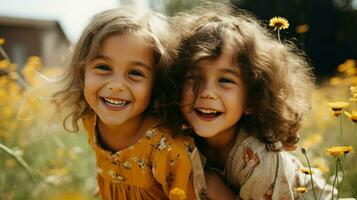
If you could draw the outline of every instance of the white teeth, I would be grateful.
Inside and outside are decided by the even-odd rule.
[[[210,114],[215,114],[219,111],[208,109],[196,109],[203,113]]]
[[[126,105],[127,103],[127,101],[119,100],[112,99],[106,98],[104,98],[105,103],[115,107],[121,107]]]

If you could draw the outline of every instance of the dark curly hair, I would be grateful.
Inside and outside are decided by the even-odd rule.
[[[164,118],[164,123],[177,132],[183,132],[182,126],[187,123],[180,110],[181,93],[186,73],[196,67],[198,62],[208,59],[218,59],[226,47],[233,49],[236,60],[247,88],[247,105],[251,113],[242,117],[239,121],[239,126],[251,135],[255,136],[261,141],[267,145],[268,149],[276,151],[285,149],[289,150],[295,149],[299,138],[298,131],[301,126],[303,113],[310,109],[309,94],[314,86],[313,74],[304,53],[298,50],[296,46],[289,42],[282,44],[252,15],[246,11],[238,10],[234,11],[226,6],[216,4],[210,8],[202,8],[196,9],[191,13],[181,13],[172,19],[173,23],[180,28],[181,38],[178,43],[178,56],[170,75],[176,85],[171,91],[171,101],[176,103],[167,106],[167,112],[172,113]]]

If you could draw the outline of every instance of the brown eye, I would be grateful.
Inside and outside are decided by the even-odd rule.
[[[226,78],[220,78],[218,81],[218,82],[223,83],[236,83],[230,79]]]
[[[112,70],[110,66],[102,64],[95,66],[95,70],[96,69],[103,71],[111,71]]]
[[[129,75],[132,76],[137,76],[144,77],[144,74],[142,72],[135,70],[133,70],[129,72]]]

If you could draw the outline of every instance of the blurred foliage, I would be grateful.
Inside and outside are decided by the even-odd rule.
[[[94,192],[96,191],[95,168],[93,152],[88,146],[85,133],[71,134],[65,132],[59,119],[49,102],[50,91],[48,87],[44,87],[44,82],[41,76],[48,77],[59,73],[59,69],[55,68],[42,68],[40,57],[30,57],[27,63],[20,72],[16,65],[8,60],[0,60],[0,144],[4,146],[0,150],[0,199],[6,200],[21,199],[94,199]],[[29,165],[29,169],[25,168]]]
[[[344,110],[352,114],[357,111],[356,95],[351,90],[351,86],[357,86],[357,69],[356,60],[348,59],[346,61],[337,66],[335,76],[329,78],[323,81],[320,87],[315,90],[312,94],[312,108],[305,120],[302,128],[300,146],[308,149],[310,162],[312,160],[312,166],[320,169],[325,175],[332,185],[335,170],[336,160],[327,154],[326,149],[330,147],[339,145],[352,146],[356,151],[357,145],[357,140],[355,139],[357,135],[357,123],[343,113],[340,116],[336,117],[331,109],[327,105],[327,103],[340,101],[349,102],[350,106]],[[357,158],[353,151],[352,154],[346,156],[344,167],[345,178],[341,193],[342,197],[353,197],[357,192]],[[305,160],[300,152],[295,152],[302,162]],[[342,130],[342,145],[340,142],[341,132]]]

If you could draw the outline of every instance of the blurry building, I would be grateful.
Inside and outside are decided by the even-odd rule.
[[[67,55],[70,44],[69,40],[64,33],[58,21],[52,20],[45,20],[9,17],[0,16],[0,37],[5,39],[4,48],[13,63],[17,63],[20,68],[26,63],[28,56],[37,56],[42,57],[43,65],[48,67],[59,66],[63,64],[65,55]]]

